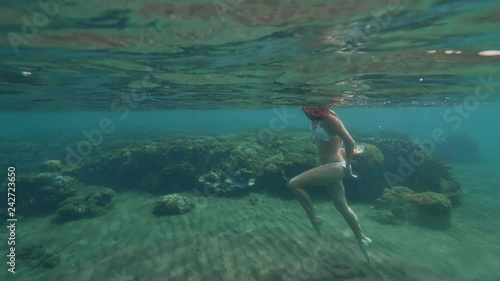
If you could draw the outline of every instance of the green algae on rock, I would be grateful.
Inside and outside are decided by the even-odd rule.
[[[70,176],[60,175],[59,173],[47,172],[43,172],[41,173],[36,173],[20,174],[17,178],[17,186],[22,187],[16,190],[16,194],[18,199],[19,213],[26,215],[38,215],[47,213],[51,213],[57,210],[59,203],[66,199],[76,195],[76,189],[80,184],[76,179]]]
[[[450,200],[442,194],[430,192],[417,193],[406,187],[399,186],[384,190],[384,195],[375,201],[375,209],[371,211],[370,218],[381,223],[402,221],[406,221],[420,225],[428,228],[445,230],[451,226],[452,214],[452,206]]]
[[[432,192],[426,192],[422,193],[417,193],[409,195],[407,198],[408,203],[416,210],[416,222],[420,225],[434,229],[447,229],[451,226],[452,214],[452,206],[450,200],[446,196]]]
[[[367,214],[368,218],[369,218],[381,224],[392,225],[401,225],[404,221],[400,218],[392,213],[391,211],[387,210],[372,210]]]
[[[352,199],[360,199],[366,201],[371,201],[377,199],[382,195],[385,188],[401,185],[407,187],[416,192],[424,192],[429,191],[446,195],[451,201],[454,206],[459,205],[463,196],[460,184],[454,177],[449,166],[446,165],[438,159],[428,154],[419,146],[402,137],[388,138],[382,138],[378,137],[366,137],[357,139],[362,142],[375,145],[380,151],[384,157],[383,164],[379,165],[371,165],[369,169],[363,169],[363,166],[358,166],[355,162],[357,157],[365,154],[356,155],[353,159],[353,171],[360,173],[357,180],[345,179],[346,190],[351,190],[346,194]]]
[[[359,172],[368,171],[373,169],[383,164],[384,160],[384,156],[378,147],[372,144],[364,143],[358,143],[358,145],[362,145],[364,148],[363,152],[356,155],[352,160],[352,165],[356,167]]]
[[[99,190],[88,195],[84,197],[76,197],[70,198],[60,203],[58,211],[59,219],[63,221],[69,221],[76,220],[84,218],[90,218],[100,216],[104,214],[108,210],[112,207],[112,199],[116,194],[112,189],[108,188],[103,188]]]
[[[195,206],[194,201],[190,198],[186,196],[178,194],[172,194],[160,197],[156,203],[153,209],[153,213],[158,216],[167,215],[178,215],[190,212]]]
[[[94,156],[87,157],[79,168],[72,174],[86,183],[111,186],[117,190],[124,189],[137,189],[155,194],[165,194],[183,192],[201,193],[208,196],[238,196],[247,195],[251,192],[263,191],[282,198],[294,198],[286,186],[287,181],[299,174],[319,165],[313,138],[308,133],[286,132],[274,134],[273,139],[265,141],[250,133],[215,136],[192,136],[188,138],[164,137],[144,142],[137,141],[115,146],[113,150]],[[462,196],[461,188],[448,167],[437,159],[424,153],[420,147],[401,137],[387,138],[354,136],[359,143],[364,145],[365,150],[353,158],[353,170],[359,176],[356,180],[345,178],[344,183],[348,200],[371,202],[383,195],[384,189],[396,185],[403,185],[417,192],[430,191],[446,195],[454,205],[458,204]],[[423,161],[408,174],[401,174],[399,170],[402,165],[402,159],[408,159],[412,156],[420,157]],[[327,194],[321,189],[311,189],[311,196],[317,198],[328,198]],[[386,174],[393,174],[397,180],[389,181]],[[109,177],[110,173],[116,176]]]
[[[40,172],[58,172],[62,170],[64,166],[60,160],[46,160],[40,164],[39,169]]]

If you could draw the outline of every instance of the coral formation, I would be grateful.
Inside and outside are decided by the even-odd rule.
[[[63,166],[62,162],[59,160],[46,160],[40,164],[39,169],[40,172],[59,172],[62,170]]]
[[[112,199],[116,194],[112,189],[108,188],[103,188],[99,190],[88,195],[84,197],[78,197],[70,198],[60,203],[58,211],[59,218],[64,221],[69,221],[76,220],[84,218],[90,218],[100,216],[104,214],[108,210],[112,207]]]
[[[246,194],[249,192],[249,188],[255,185],[255,179],[251,178],[247,178],[252,174],[243,169],[236,172],[234,176],[240,179],[236,179],[228,176],[220,175],[220,171],[216,172],[212,171],[202,175],[198,178],[198,182],[208,189],[207,190],[210,194],[229,195],[242,194]]]
[[[372,210],[368,213],[368,217],[373,220],[381,224],[394,225],[399,225],[403,223],[403,220],[397,216],[394,215],[391,211],[387,210]]]
[[[155,204],[153,209],[153,213],[158,216],[165,215],[177,215],[186,213],[192,210],[195,206],[194,201],[189,197],[178,194],[169,194],[171,195],[162,196]]]
[[[363,201],[370,201],[381,195],[381,191],[386,185],[385,181],[380,175],[385,168],[384,163],[385,159],[383,154],[377,146],[366,142],[358,143],[366,148],[362,153],[353,156],[352,165],[354,171],[359,177],[355,180],[348,178],[345,181],[345,185],[348,186],[347,197],[350,199],[355,199]]]
[[[450,200],[444,195],[432,192],[416,193],[408,188],[401,185],[385,190],[383,195],[375,201],[375,209],[370,213],[369,217],[377,222],[384,223],[397,224],[401,221],[406,221],[420,225],[428,228],[437,229],[447,229],[451,226],[452,212],[452,206]]]
[[[403,185],[417,192],[424,192],[429,191],[444,194],[449,198],[454,206],[459,204],[463,195],[459,183],[453,176],[450,167],[441,162],[436,158],[426,154],[420,146],[412,143],[405,138],[401,137],[389,139],[383,139],[379,137],[367,137],[357,139],[362,142],[376,146],[383,156],[383,163],[379,162],[375,162],[367,169],[355,162],[357,158],[363,155],[364,153],[355,156],[353,160],[353,170],[359,174],[358,180],[347,179],[345,183],[348,197],[352,199],[360,199],[364,201],[372,201],[379,197],[383,194],[384,189],[392,186]]]
[[[16,194],[19,213],[26,215],[36,215],[54,212],[60,203],[66,199],[76,195],[76,188],[80,183],[70,176],[64,176],[57,173],[47,172],[40,173],[18,174],[16,185],[21,188],[16,189]]]
[[[417,223],[426,227],[436,229],[448,229],[451,225],[452,213],[451,208],[452,210],[451,202],[446,196],[432,192],[425,192],[423,193],[418,193],[412,194],[407,197],[407,201],[415,210]]]
[[[76,197],[74,198],[70,198],[62,202],[59,207],[58,212],[59,217],[64,221],[68,221],[81,219],[87,217],[89,212],[89,207],[88,209],[87,203],[85,199],[80,197]]]
[[[370,144],[365,143],[361,143],[357,145],[361,145],[364,147],[364,151],[362,153],[358,154],[353,158],[352,165],[357,167],[358,172],[369,171],[383,164],[384,160],[384,156],[377,146]]]
[[[392,209],[393,208],[399,206],[404,203],[405,203],[407,196],[408,196],[414,193],[412,190],[406,187],[402,186],[396,186],[389,189],[385,189],[383,195],[375,201],[375,206],[378,207],[384,206],[383,207]]]
[[[85,158],[84,163],[72,174],[87,183],[107,185],[117,189],[139,189],[146,192],[160,194],[190,191],[207,195],[241,196],[257,191],[264,191],[270,194],[284,198],[294,198],[285,186],[288,180],[306,170],[319,165],[314,141],[309,134],[290,132],[276,134],[272,140],[266,141],[259,140],[255,134],[225,135],[215,137],[201,136],[192,136],[188,138],[161,138],[144,142],[133,142],[120,146],[115,146],[114,150]],[[345,179],[346,194],[350,200],[370,202],[382,196],[384,189],[396,185],[403,185],[417,192],[430,191],[446,195],[454,205],[459,204],[462,196],[460,185],[451,172],[450,168],[437,159],[423,152],[422,148],[399,135],[386,133],[383,138],[376,136],[353,137],[366,148],[364,152],[354,156],[352,164],[354,172],[359,175],[356,180]],[[328,198],[327,193],[322,189],[311,189],[311,196],[317,198]],[[418,165],[410,166],[413,159],[420,159]]]

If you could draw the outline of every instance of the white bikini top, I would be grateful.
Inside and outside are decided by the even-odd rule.
[[[328,141],[333,137],[330,137],[326,131],[320,126],[319,121],[320,120],[313,120],[311,123],[310,128],[315,138],[324,141]],[[337,116],[331,109],[330,112],[336,116]]]
[[[325,130],[320,126],[319,121],[315,121],[311,122],[310,128],[315,138],[324,141],[329,141],[331,138]]]

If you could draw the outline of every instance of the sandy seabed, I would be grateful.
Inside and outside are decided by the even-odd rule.
[[[53,217],[19,219],[17,233],[17,243],[39,243],[60,256],[60,264],[52,269],[29,267],[19,258],[15,275],[8,274],[4,280],[43,281],[220,281],[291,281],[350,280],[495,281],[500,281],[500,224],[499,187],[494,173],[488,173],[485,167],[455,166],[455,172],[463,185],[466,201],[454,210],[453,227],[447,231],[434,231],[412,225],[390,226],[379,224],[367,218],[370,205],[352,205],[369,237],[374,241],[371,250],[373,261],[370,265],[365,261],[351,232],[332,204],[327,202],[315,202],[317,213],[324,218],[323,237],[317,237],[298,202],[281,200],[262,194],[255,194],[261,201],[253,206],[247,198],[230,199],[218,197],[196,198],[198,207],[189,214],[167,217],[155,217],[151,211],[157,198],[135,193],[121,193],[116,196],[114,208],[103,216],[61,224],[51,223]]]

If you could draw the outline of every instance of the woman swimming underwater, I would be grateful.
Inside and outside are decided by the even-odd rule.
[[[368,248],[372,241],[363,232],[356,215],[346,202],[344,187],[342,181],[346,176],[356,178],[351,169],[351,160],[355,151],[355,142],[346,129],[336,113],[329,109],[329,106],[313,106],[309,107],[302,107],[302,110],[311,121],[311,130],[315,137],[318,154],[321,166],[308,170],[293,178],[288,182],[288,186],[292,191],[306,212],[315,230],[321,235],[321,231],[322,219],[316,216],[311,200],[305,189],[312,186],[316,186],[325,185],[326,189],[333,201],[336,208],[342,215],[352,230],[366,259],[371,262]],[[345,152],[341,147],[343,141],[345,145]]]

